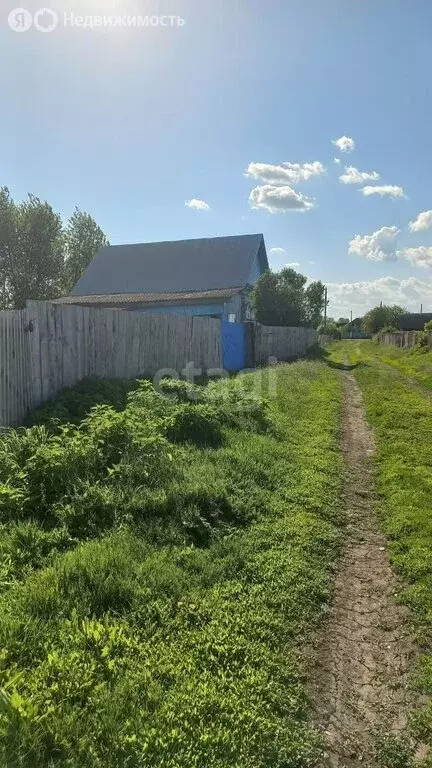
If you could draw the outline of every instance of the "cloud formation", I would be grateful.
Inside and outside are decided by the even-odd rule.
[[[394,198],[401,198],[405,197],[404,191],[401,186],[393,185],[381,185],[371,186],[367,185],[359,191],[365,196],[378,195],[382,197],[387,196]]]
[[[411,311],[419,311],[420,305],[432,306],[432,281],[425,281],[412,277],[402,280],[388,276],[377,280],[346,283],[327,283],[330,305],[329,314],[337,317],[342,316],[349,316],[349,311],[353,310],[353,316],[361,316],[370,309],[378,305],[381,301],[385,304],[397,304],[405,307]]]
[[[422,246],[417,247],[407,248],[397,251],[397,257],[404,258],[406,259],[414,266],[422,268],[432,268],[432,247]]]
[[[197,211],[209,211],[210,207],[208,203],[202,200],[198,199],[190,199],[192,200],[185,201],[185,206]]]
[[[432,210],[428,210],[422,212],[418,214],[417,218],[413,221],[409,222],[409,228],[410,232],[416,232],[426,230],[432,227]]]
[[[294,189],[290,185],[278,186],[268,184],[255,187],[249,195],[249,201],[252,208],[266,210],[272,213],[282,213],[290,211],[306,211],[311,209],[316,206],[313,201]]]
[[[352,152],[355,148],[355,142],[351,137],[343,136],[339,137],[339,138],[332,140],[332,144],[338,148],[341,152],[348,153]]]
[[[286,250],[284,248],[280,247],[273,247],[269,249],[268,253],[269,257],[285,257],[288,255]]]
[[[287,162],[277,165],[262,163],[250,163],[245,173],[246,177],[273,185],[292,185],[302,181],[306,181],[312,177],[324,174],[326,170],[323,164],[318,161],[307,163],[291,163]]]
[[[397,258],[395,251],[395,239],[401,231],[395,226],[389,227],[385,226],[380,229],[368,235],[357,235],[350,241],[348,252],[374,262],[392,261]]]
[[[361,171],[353,166],[345,167],[345,173],[340,176],[339,179],[341,183],[350,185],[357,184],[362,184],[368,181],[377,181],[380,179],[380,175],[375,171],[369,172]]]

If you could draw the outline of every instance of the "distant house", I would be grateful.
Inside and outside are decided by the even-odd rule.
[[[410,313],[401,316],[399,320],[400,330],[405,331],[419,330],[423,330],[426,322],[432,321],[432,313]]]
[[[268,261],[263,234],[234,236],[102,247],[87,268],[73,289],[71,296],[61,298],[56,302],[73,305],[107,307],[139,312],[212,316],[235,322],[250,318],[252,314],[249,296],[250,290],[264,271],[268,269]]]

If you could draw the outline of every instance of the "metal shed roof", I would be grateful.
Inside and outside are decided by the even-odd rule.
[[[179,293],[246,286],[254,258],[259,252],[263,270],[269,267],[262,233],[234,236],[127,245],[109,246],[101,248],[73,289],[72,296],[127,294]]]

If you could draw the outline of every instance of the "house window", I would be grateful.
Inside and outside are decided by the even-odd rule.
[[[235,313],[229,313],[228,316],[228,322],[233,323],[236,321],[236,317]]]

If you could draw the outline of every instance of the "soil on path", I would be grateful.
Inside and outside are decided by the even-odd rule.
[[[376,501],[371,463],[374,446],[372,434],[365,417],[362,395],[352,374],[342,372],[344,392],[342,427],[342,449],[345,456],[346,470],[343,495],[348,527],[346,548],[336,579],[334,599],[328,622],[324,628],[318,650],[314,697],[318,724],[324,732],[327,747],[326,765],[332,768],[375,768],[376,738],[388,733],[397,736],[404,732],[412,705],[412,697],[408,683],[408,670],[414,649],[409,638],[405,609],[396,602],[397,580],[390,567],[384,537],[380,532],[376,512]]]

